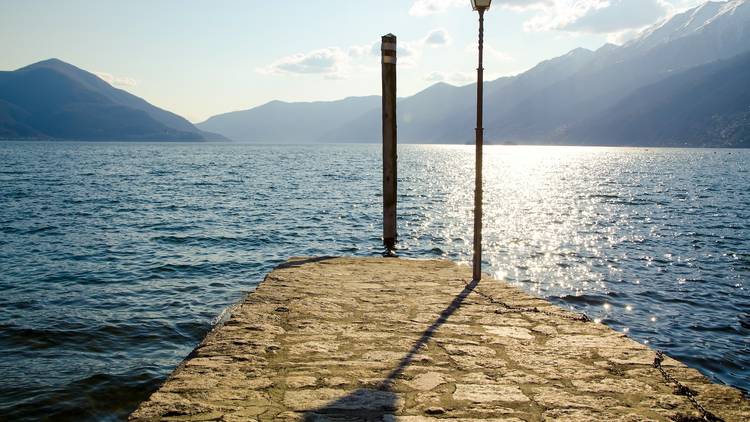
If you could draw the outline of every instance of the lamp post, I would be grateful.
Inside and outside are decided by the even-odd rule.
[[[489,10],[492,0],[471,0],[472,8],[479,13],[478,61],[477,76],[477,122],[475,132],[475,192],[474,215],[473,256],[473,281],[481,281],[481,276],[482,228],[482,204],[483,200],[482,179],[483,124],[483,47],[484,15],[485,11]]]

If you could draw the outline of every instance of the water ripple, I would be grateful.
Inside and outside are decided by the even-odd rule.
[[[376,145],[280,146],[169,144],[0,143],[0,375],[0,420],[121,420],[160,383],[232,304],[254,288],[268,270],[292,255],[375,255],[381,251],[381,149]],[[716,380],[750,390],[750,190],[746,189],[750,162],[749,151],[538,147],[487,147],[485,159],[484,270],[565,307],[581,311],[642,342],[663,349]],[[470,261],[473,194],[473,146],[402,146],[399,151],[399,244],[401,256]]]

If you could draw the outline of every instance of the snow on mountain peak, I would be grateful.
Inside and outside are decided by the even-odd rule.
[[[746,26],[750,20],[750,4],[745,0],[731,0],[722,2],[709,1],[686,11],[675,15],[665,21],[644,30],[640,36],[625,44],[626,47],[633,47],[644,50],[702,31],[707,28],[726,25],[729,29]]]

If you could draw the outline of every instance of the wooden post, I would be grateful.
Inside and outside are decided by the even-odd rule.
[[[393,257],[397,238],[396,222],[397,208],[397,133],[396,110],[396,49],[397,37],[391,33],[382,37],[381,51],[382,55],[382,104],[383,160],[383,239],[386,250],[386,255]]]

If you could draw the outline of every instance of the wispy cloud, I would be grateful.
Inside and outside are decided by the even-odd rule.
[[[638,30],[655,23],[687,7],[696,5],[702,0],[494,0],[493,7],[517,12],[530,13],[531,15],[523,24],[523,29],[530,32],[547,31],[558,31],[574,33],[594,33],[607,35],[611,39],[620,39],[628,37]],[[456,7],[468,7],[469,0],[413,0],[409,13],[413,16],[424,16],[445,13]]]
[[[452,43],[452,37],[445,29],[439,28],[433,30],[423,37],[419,39],[410,41],[398,42],[397,53],[400,67],[405,68],[415,67],[421,58],[426,47],[435,48],[445,47]],[[375,54],[380,55],[379,42],[375,44],[377,48]]]
[[[429,73],[429,74],[425,76],[425,80],[429,82],[439,82],[443,81],[447,78],[446,77],[445,73],[441,72],[434,71]]]
[[[468,72],[450,72],[434,71],[427,74],[424,79],[429,82],[447,82],[456,85],[463,85],[475,82],[477,77],[476,72],[472,71]],[[514,61],[512,57],[493,47],[491,43],[484,42],[484,53],[485,61],[505,62]],[[477,54],[477,41],[469,44],[464,48],[464,52],[470,57],[470,60],[476,60]],[[489,79],[493,79],[501,75],[493,75],[485,74]]]
[[[106,82],[115,87],[122,88],[127,88],[137,86],[137,82],[134,78],[121,76],[116,76],[112,74],[105,72],[94,72],[95,75]]]
[[[408,13],[413,16],[424,16],[442,13],[453,7],[461,7],[459,6],[467,7],[469,4],[469,0],[415,0]]]
[[[409,11],[410,15],[419,17],[426,16],[448,12],[451,8],[470,8],[470,0],[414,0]],[[517,10],[524,10],[534,8],[539,8],[548,7],[554,5],[557,0],[496,0],[492,3],[494,8],[501,7],[509,8]]]
[[[448,82],[455,85],[464,85],[470,83],[476,82],[476,73],[470,72],[454,72],[448,73],[444,72],[434,71],[425,76],[425,80],[429,82]]]
[[[320,74],[332,77],[341,73],[347,64],[349,55],[336,46],[311,51],[306,53],[300,53],[284,57],[272,63],[268,66],[258,69],[258,72],[262,74]]]
[[[554,30],[572,32],[597,33],[608,34],[638,28],[652,24],[667,15],[670,9],[669,3],[664,0],[556,0],[550,4],[536,4],[528,6],[539,12],[524,24],[524,29],[528,31],[543,31]]]
[[[448,32],[444,29],[437,29],[429,33],[423,40],[423,44],[434,47],[445,46],[451,44],[452,40]]]
[[[370,44],[350,46],[346,48],[336,47],[329,47],[283,57],[266,66],[255,69],[258,73],[268,75],[276,74],[321,75],[329,79],[344,79],[359,71],[376,70],[379,66],[376,58],[380,57],[380,40]],[[452,38],[446,29],[438,28],[431,31],[423,37],[415,40],[398,42],[398,65],[402,68],[412,68],[419,62],[426,47],[435,48],[451,45]]]
[[[487,59],[501,61],[513,61],[513,58],[507,54],[495,48],[492,44],[488,42],[483,42],[483,51],[484,55]],[[478,50],[478,41],[473,42],[468,44],[464,49],[464,51],[473,55],[476,55]]]

